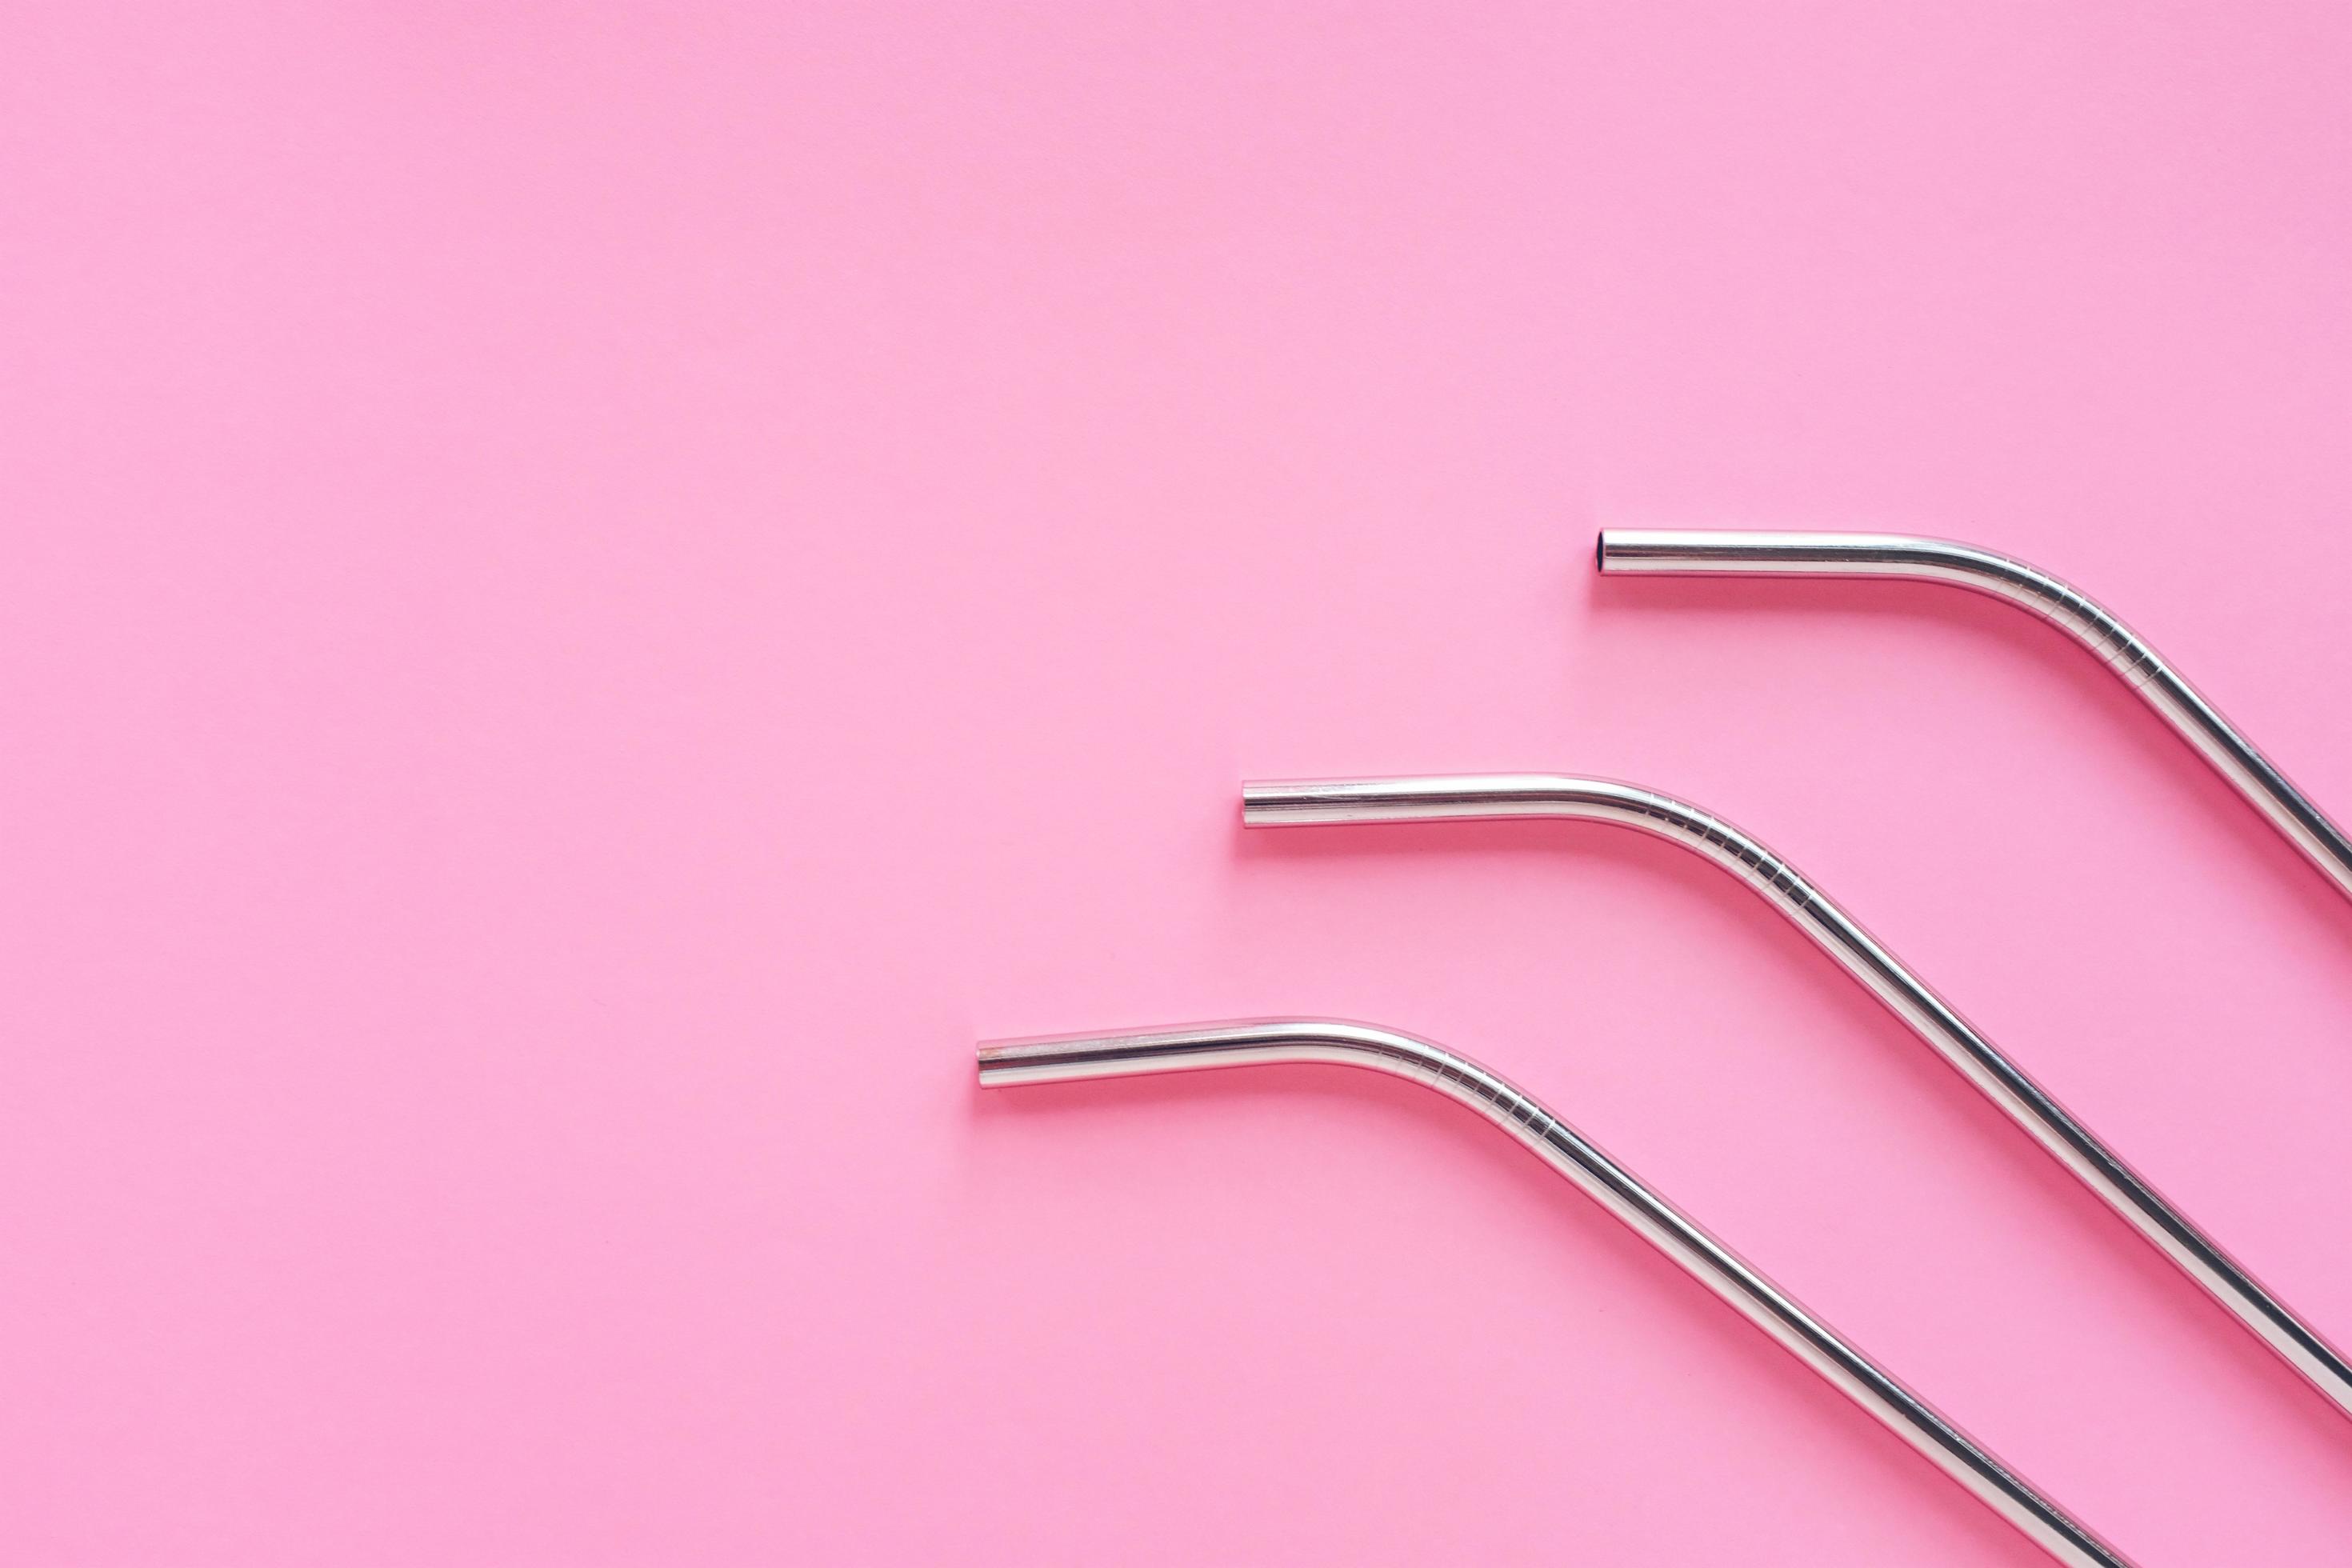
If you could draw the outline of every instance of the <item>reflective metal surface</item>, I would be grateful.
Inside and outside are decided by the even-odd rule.
[[[1838,962],[1963,1075],[2347,1414],[2352,1414],[2352,1363],[2292,1311],[1829,898],[1770,849],[1723,820],[1675,797],[1617,782],[1547,774],[1498,774],[1245,784],[1244,820],[1253,826],[1427,821],[1454,818],[1563,817],[1614,823],[1642,830],[1690,849],[1736,875]]]
[[[1873,534],[1605,530],[1599,536],[1596,562],[1603,574],[1853,576],[1912,579],[1957,585],[2003,599],[2047,620],[2093,652],[2347,895],[2352,897],[2352,840],[2149,645],[2105,609],[2063,581],[2027,563],[1967,544],[1918,537]]]
[[[1320,1020],[1260,1020],[1115,1035],[995,1042],[979,1047],[979,1081],[989,1086],[1274,1063],[1329,1063],[1379,1070],[1433,1088],[1471,1108],[1516,1137],[1612,1214],[1772,1337],[2062,1563],[2083,1568],[2128,1568],[2129,1562],[1788,1295],[1551,1112],[1497,1075],[1431,1042],[1366,1025]]]

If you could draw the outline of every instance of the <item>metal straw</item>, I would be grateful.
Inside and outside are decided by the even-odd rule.
[[[2352,897],[2352,840],[2146,641],[2106,609],[2063,581],[2026,563],[1964,543],[1902,535],[1703,531],[1672,531],[1612,529],[1599,534],[1596,555],[1599,571],[1610,574],[1787,575],[1894,578],[1932,582],[1967,588],[2028,609],[2091,650],[2348,897]]]
[[[1321,1020],[1258,1020],[1094,1037],[1068,1037],[989,1043],[979,1047],[979,1081],[993,1086],[1275,1063],[1328,1063],[1379,1070],[1438,1089],[1508,1131],[1614,1216],[1718,1296],[2063,1563],[2077,1568],[2131,1568],[2129,1561],[1685,1215],[1534,1100],[1482,1066],[1427,1041],[1367,1025]]]
[[[1687,848],[1735,875],[1834,959],[1993,1102],[2342,1410],[2352,1415],[2352,1363],[2288,1308],[1842,909],[1780,857],[1738,828],[1685,801],[1613,781],[1547,774],[1494,774],[1244,784],[1244,821],[1254,826],[1412,822],[1468,818],[1567,817],[1632,826]]]

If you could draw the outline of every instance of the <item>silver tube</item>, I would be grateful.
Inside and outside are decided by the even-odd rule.
[[[1735,875],[1835,960],[1993,1102],[2344,1412],[2352,1415],[2352,1363],[2294,1313],[1827,896],[1774,852],[1730,824],[1675,797],[1618,782],[1547,774],[1497,774],[1245,784],[1243,819],[1251,826],[1426,821],[1454,818],[1562,817],[1607,822],[1639,829],[1689,849]]]
[[[992,1086],[1276,1063],[1324,1063],[1373,1069],[1420,1083],[1461,1102],[1517,1138],[1566,1178],[2058,1560],[2075,1568],[2130,1568],[2130,1562],[1720,1242],[1537,1101],[1495,1073],[1432,1042],[1367,1025],[1327,1020],[1254,1020],[1096,1037],[1076,1036],[988,1043],[979,1048],[979,1081]]]
[[[2028,609],[2092,651],[2345,893],[2352,898],[2352,840],[2146,641],[2106,609],[2060,579],[2025,563],[1967,544],[1913,536],[1842,533],[1603,530],[1597,540],[1596,561],[1602,574],[1857,576],[1928,581],[1970,589]]]

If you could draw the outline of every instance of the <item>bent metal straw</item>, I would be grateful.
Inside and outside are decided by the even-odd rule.
[[[1431,1042],[1369,1025],[1324,1020],[1287,1019],[1210,1024],[1132,1033],[992,1042],[979,1047],[979,1082],[989,1087],[1276,1063],[1325,1063],[1380,1070],[1437,1089],[1500,1127],[2056,1559],[2073,1568],[2131,1568],[2131,1562],[1555,1114],[1496,1073]]]

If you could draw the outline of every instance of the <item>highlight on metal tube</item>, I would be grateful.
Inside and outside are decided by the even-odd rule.
[[[1244,784],[1244,821],[1254,826],[1429,821],[1459,818],[1559,817],[1615,823],[1662,837],[1703,857],[1738,878],[1828,953],[1966,1079],[2347,1415],[2352,1415],[2352,1362],[2293,1311],[1830,898],[1782,858],[1739,829],[1691,804],[1654,791],[1613,781],[1550,774],[1491,774]]]
[[[2130,1568],[2130,1561],[1571,1127],[1499,1075],[1427,1040],[1364,1024],[1307,1018],[1206,1024],[1144,1032],[992,1042],[979,1047],[979,1081],[994,1086],[1277,1063],[1325,1063],[1378,1070],[1437,1089],[1500,1127],[2062,1563],[2079,1568]]]
[[[1965,543],[1922,537],[1858,533],[1611,530],[1601,531],[1595,550],[1599,571],[1611,574],[1780,575],[1895,578],[1947,584],[2003,599],[2049,622],[2094,653],[2346,894],[2352,898],[2352,839],[2143,638],[2109,611],[2065,582],[2028,563]]]

